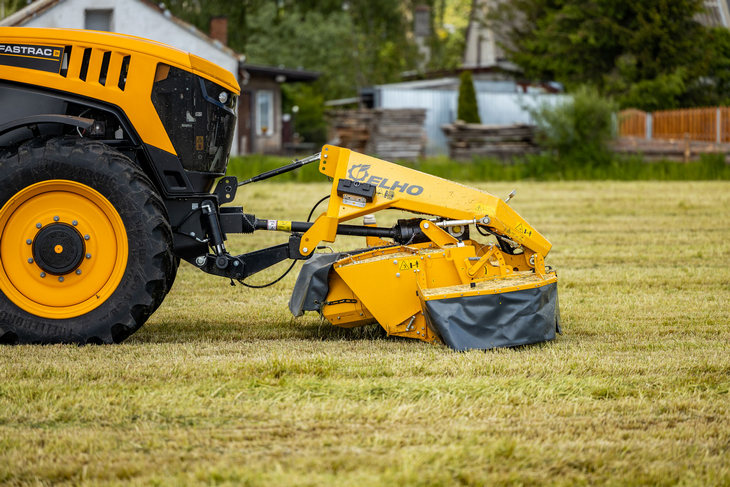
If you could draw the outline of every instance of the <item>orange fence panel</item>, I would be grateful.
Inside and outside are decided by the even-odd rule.
[[[628,109],[620,112],[618,120],[619,124],[619,136],[646,137],[646,112],[634,109]]]
[[[717,108],[695,108],[688,109],[661,111],[653,113],[652,137],[662,139],[681,139],[687,137],[692,140],[697,140],[713,142],[717,139]]]
[[[646,137],[647,116],[651,118],[651,131],[650,138],[659,139],[685,139],[710,142],[730,142],[730,107],[710,107],[708,108],[698,108],[656,111],[650,114],[633,109],[625,110],[619,113],[619,136]]]

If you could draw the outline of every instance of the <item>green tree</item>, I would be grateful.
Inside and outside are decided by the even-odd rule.
[[[458,100],[458,119],[468,123],[481,123],[481,121],[478,110],[478,105],[471,73],[470,71],[463,71],[460,76],[460,82]]]
[[[615,97],[621,105],[646,109],[667,108],[707,103],[715,94],[698,89],[713,75],[726,76],[724,36],[704,28],[695,18],[704,7],[701,0],[514,0],[504,4],[491,15],[492,24],[506,41],[504,46],[513,61],[522,68],[526,76],[533,79],[561,81],[570,89],[585,84],[593,85],[602,93]],[[713,54],[723,53],[721,62],[713,60]]]

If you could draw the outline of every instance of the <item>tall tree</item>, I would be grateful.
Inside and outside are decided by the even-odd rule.
[[[492,25],[509,41],[504,46],[513,61],[524,70],[526,76],[536,79],[561,81],[570,88],[583,84],[595,86],[605,94],[616,96],[622,105],[632,105],[647,109],[666,108],[693,104],[701,101],[693,87],[707,77],[711,64],[709,44],[713,42],[708,30],[695,19],[704,7],[701,0],[514,0],[503,4],[491,16]]]

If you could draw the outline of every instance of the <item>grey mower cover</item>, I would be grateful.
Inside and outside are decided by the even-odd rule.
[[[425,301],[426,308],[424,312],[429,325],[449,347],[461,351],[472,349],[487,349],[525,345],[551,340],[560,332],[557,290],[557,282],[540,287],[497,294],[477,295]]]
[[[347,255],[351,255],[359,251],[345,253],[334,253],[316,254],[304,263],[299,274],[292,293],[289,304],[289,308],[292,314],[296,317],[302,316],[305,311],[319,311],[324,303],[329,290],[328,281],[328,274],[334,262]]]

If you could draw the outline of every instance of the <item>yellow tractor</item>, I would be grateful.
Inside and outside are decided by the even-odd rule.
[[[242,182],[225,174],[236,121],[238,85],[232,74],[208,61],[157,42],[119,34],[61,29],[10,28],[0,28],[0,331],[2,343],[110,343],[122,341],[141,326],[158,307],[172,286],[180,258],[207,273],[238,281],[286,259],[305,261],[289,303],[295,316],[314,309],[335,326],[350,327],[378,322],[389,334],[445,344],[459,350],[521,345],[553,339],[559,328],[556,273],[544,264],[551,244],[504,201],[493,195],[342,148],[327,145],[317,154]],[[238,187],[265,179],[316,162],[322,174],[333,180],[327,208],[313,223],[260,218],[232,205]],[[286,243],[240,255],[231,254],[226,247],[227,234],[278,231],[289,233]],[[333,242],[338,235],[366,236],[367,247],[343,253],[316,253],[322,242]],[[371,214],[384,209],[399,209],[414,214],[391,227],[374,226]]]

